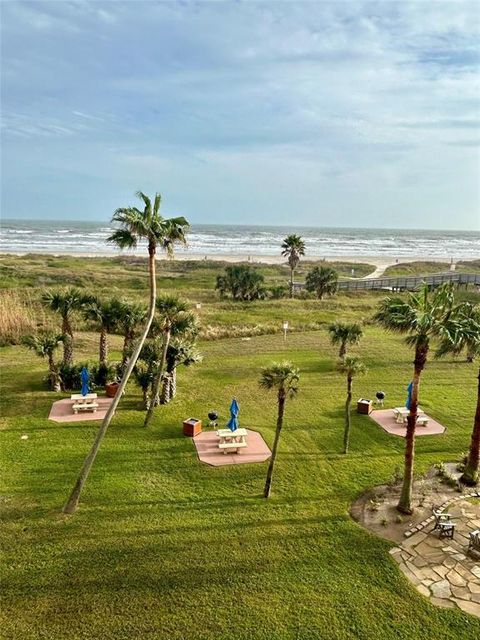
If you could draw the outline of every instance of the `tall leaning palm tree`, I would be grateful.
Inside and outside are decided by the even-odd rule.
[[[187,314],[187,303],[175,296],[164,295],[156,301],[156,307],[159,314],[158,328],[163,338],[163,347],[160,362],[155,375],[152,387],[152,400],[146,414],[143,426],[147,427],[152,419],[154,410],[159,394],[160,387],[164,374],[167,353],[173,328],[176,322],[181,322],[184,315]]]
[[[276,429],[272,453],[268,467],[266,481],[263,496],[267,499],[270,495],[273,474],[284,417],[285,405],[287,398],[294,398],[298,392],[299,374],[299,370],[291,362],[285,362],[281,363],[272,363],[272,365],[262,370],[259,385],[266,390],[275,390],[277,393],[278,410],[277,417]]]
[[[287,259],[290,269],[290,297],[293,297],[294,292],[293,288],[294,272],[298,266],[301,257],[305,255],[305,243],[299,235],[291,234],[284,239],[281,246],[282,251],[281,255]]]
[[[332,345],[339,345],[339,358],[343,360],[345,358],[347,351],[347,344],[353,345],[358,343],[363,335],[362,327],[357,323],[349,323],[337,322],[330,325],[328,329]]]
[[[424,284],[418,292],[409,294],[407,298],[397,297],[390,297],[384,300],[375,316],[375,320],[387,330],[406,335],[406,343],[415,349],[413,380],[413,386],[410,405],[410,412],[407,418],[407,429],[405,441],[405,458],[403,483],[399,502],[396,508],[402,513],[409,514],[413,512],[411,496],[412,492],[415,445],[415,433],[418,414],[418,402],[420,377],[426,365],[431,342],[435,338],[444,338],[449,329],[451,319],[459,311],[455,306],[453,287],[447,283],[429,294],[428,285]]]
[[[345,407],[345,425],[343,443],[343,453],[347,455],[349,446],[351,420],[350,411],[352,396],[352,382],[354,377],[366,373],[366,366],[360,361],[359,357],[347,356],[339,363],[338,368],[340,372],[346,375],[347,381],[347,395]]]
[[[143,210],[133,207],[121,208],[116,210],[112,218],[113,222],[120,226],[107,240],[121,249],[136,248],[140,240],[147,241],[149,261],[150,300],[148,313],[143,333],[140,337],[125,370],[117,392],[104,418],[90,450],[85,460],[73,489],[63,509],[64,513],[73,513],[77,508],[80,496],[94,462],[102,441],[121,398],[149,331],[155,314],[156,290],[156,280],[155,259],[158,248],[165,251],[169,257],[173,257],[173,250],[176,243],[186,244],[185,234],[189,227],[187,220],[182,217],[166,219],[159,214],[161,199],[160,194],[156,194],[153,203],[142,191],[136,194],[144,204]]]
[[[54,291],[46,291],[42,296],[42,302],[46,307],[55,312],[60,314],[62,321],[62,333],[64,337],[63,344],[63,360],[64,364],[73,365],[73,357],[74,337],[72,325],[72,317],[74,312],[81,309],[87,298],[83,292],[76,288],[71,287]]]

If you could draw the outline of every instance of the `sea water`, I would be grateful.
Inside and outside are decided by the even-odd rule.
[[[188,249],[178,248],[177,253],[213,257],[225,255],[260,256],[279,256],[281,241],[288,235],[294,233],[301,235],[305,242],[307,256],[312,257],[368,256],[396,258],[416,257],[425,260],[433,258],[458,259],[480,259],[480,231],[462,231],[332,228],[263,226],[241,225],[208,225],[194,224],[188,234]],[[107,239],[114,229],[108,222],[90,222],[31,220],[3,220],[0,238],[0,252],[25,253],[74,254],[102,255],[119,253],[118,248],[107,243]],[[139,247],[136,253],[145,253],[145,247]]]

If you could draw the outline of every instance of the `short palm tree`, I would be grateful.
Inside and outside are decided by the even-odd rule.
[[[307,291],[314,292],[318,299],[322,299],[326,295],[332,295],[336,293],[338,286],[338,273],[332,268],[328,266],[317,266],[308,272],[306,279],[306,287]]]
[[[338,370],[346,376],[347,382],[347,395],[345,407],[345,425],[343,443],[343,453],[348,454],[351,421],[350,418],[350,411],[352,396],[352,382],[354,377],[358,375],[362,375],[366,373],[366,368],[365,366],[358,357],[348,356],[338,364]]]
[[[453,288],[450,284],[443,285],[430,294],[428,285],[424,284],[418,292],[410,293],[407,298],[399,297],[388,297],[381,303],[379,311],[375,314],[375,320],[387,330],[406,335],[406,343],[415,349],[413,380],[413,386],[410,405],[410,412],[407,418],[407,429],[405,441],[405,465],[403,483],[399,502],[397,508],[400,512],[408,514],[413,513],[411,496],[412,492],[415,444],[415,433],[417,417],[420,378],[427,361],[431,340],[435,338],[444,338],[449,329],[451,319],[459,311],[455,306]]]
[[[276,429],[272,453],[268,467],[266,481],[263,496],[267,499],[270,495],[273,474],[284,417],[285,405],[287,398],[294,398],[298,392],[299,374],[299,370],[291,362],[284,362],[282,363],[274,363],[269,367],[263,369],[261,373],[259,384],[263,389],[276,391],[278,407]]]
[[[73,356],[74,338],[72,324],[72,317],[74,312],[81,309],[87,298],[85,294],[79,289],[71,287],[55,291],[46,291],[42,296],[42,301],[45,306],[54,312],[59,313],[62,319],[62,333],[64,337],[63,346],[63,360],[64,364],[73,365]]]
[[[147,310],[143,305],[121,301],[118,308],[117,315],[117,325],[123,334],[123,342],[121,367],[122,373],[125,369],[132,350],[134,341],[139,328],[145,321],[147,314]]]
[[[163,338],[163,347],[160,362],[155,375],[152,387],[152,401],[146,414],[143,426],[147,427],[152,419],[155,406],[159,395],[160,387],[164,374],[167,353],[172,333],[175,323],[181,322],[183,318],[187,313],[187,303],[175,296],[166,295],[159,298],[156,302],[156,307],[159,317],[156,323],[157,327]]]
[[[177,375],[176,377],[177,368],[182,365],[187,367],[202,361],[202,357],[196,347],[194,342],[183,338],[175,338],[170,343],[167,351],[166,358],[165,374],[163,382],[162,391],[160,397],[160,404],[166,404],[176,395],[177,383]]]
[[[284,239],[281,246],[282,251],[281,255],[287,259],[290,269],[290,297],[293,297],[294,291],[293,283],[294,279],[294,271],[298,266],[301,257],[305,255],[305,244],[303,240],[299,235],[291,234]]]
[[[31,349],[40,357],[48,359],[49,369],[49,373],[48,377],[51,390],[58,392],[61,391],[61,379],[56,365],[54,359],[54,354],[60,343],[64,341],[64,336],[49,331],[38,333],[38,334],[26,336],[23,341],[26,346]]]
[[[357,323],[349,323],[337,322],[330,325],[329,328],[330,338],[332,345],[340,345],[339,350],[339,358],[344,360],[347,350],[347,344],[353,345],[358,343],[363,335],[362,327]]]
[[[156,278],[155,265],[156,253],[159,248],[166,252],[168,256],[172,257],[175,244],[186,244],[185,234],[190,226],[184,217],[165,219],[160,214],[161,195],[156,193],[153,203],[143,192],[136,193],[144,205],[143,210],[133,207],[121,208],[116,210],[111,220],[120,226],[107,240],[121,249],[135,248],[140,241],[147,241],[149,265],[150,296],[148,314],[143,332],[139,339],[126,368],[116,394],[104,418],[72,491],[63,509],[64,513],[72,513],[76,510],[81,493],[92,467],[102,441],[121,398],[151,326],[155,312],[156,292]]]
[[[115,298],[108,300],[102,300],[95,296],[83,306],[83,314],[86,320],[93,322],[98,326],[100,332],[99,345],[99,365],[107,365],[108,357],[108,333],[113,331],[117,328],[118,322],[118,317],[120,306],[119,300]]]

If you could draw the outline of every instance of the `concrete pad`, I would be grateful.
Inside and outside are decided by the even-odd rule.
[[[96,421],[101,420],[105,417],[106,413],[114,398],[98,397],[96,401],[99,406],[98,407],[96,412],[90,411],[84,411],[74,414],[72,409],[73,401],[68,398],[56,401],[52,405],[49,416],[50,420],[61,423],[74,422]]]
[[[376,422],[387,433],[401,437],[406,437],[406,426],[397,423],[393,414],[393,409],[383,409],[370,412],[370,418]],[[445,431],[445,427],[430,417],[431,416],[425,416],[429,418],[428,426],[423,426],[417,425],[415,432],[416,436],[434,435],[443,434]]]
[[[241,453],[234,453],[230,452],[225,454],[218,447],[219,439],[215,431],[211,432],[202,432],[192,439],[197,451],[200,461],[213,466],[219,466],[260,462],[267,460],[270,456],[271,452],[260,433],[247,429],[247,448],[241,449]]]

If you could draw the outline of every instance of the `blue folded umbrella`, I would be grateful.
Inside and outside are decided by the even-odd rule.
[[[82,396],[86,396],[89,392],[89,373],[86,367],[83,367],[81,373],[81,380],[82,384],[81,391]]]
[[[411,403],[413,390],[413,380],[408,386],[407,390],[408,394],[406,402],[406,408],[410,410]]]
[[[236,398],[233,398],[230,408],[230,413],[231,417],[228,423],[227,422],[227,427],[233,432],[237,430],[239,426],[238,418],[239,408]]]

